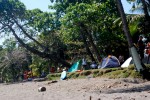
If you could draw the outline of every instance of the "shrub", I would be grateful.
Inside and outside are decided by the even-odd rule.
[[[84,71],[83,74],[83,75],[87,76],[91,74],[92,73],[89,69],[88,71]]]

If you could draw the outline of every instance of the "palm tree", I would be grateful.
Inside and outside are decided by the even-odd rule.
[[[131,9],[133,12],[139,10],[137,11],[142,11],[142,9],[145,15],[145,19],[146,17],[148,19],[150,16],[149,17],[150,7],[150,0],[127,0],[127,2],[131,3],[132,1],[133,5]]]
[[[142,62],[141,62],[135,47],[134,46],[132,42],[132,40],[129,29],[126,18],[123,8],[121,1],[122,0],[117,0],[117,3],[118,9],[120,13],[123,25],[123,29],[127,39],[130,51],[135,65],[137,70],[140,72],[142,72],[144,69],[142,65]]]
[[[134,11],[138,11],[136,10],[141,11],[145,12],[144,13],[145,18],[143,22],[142,23],[143,27],[144,25],[144,33],[149,33],[150,31],[149,32],[150,24],[150,14],[149,16],[150,10],[150,0],[126,0],[131,3],[132,1],[133,5],[131,10]]]

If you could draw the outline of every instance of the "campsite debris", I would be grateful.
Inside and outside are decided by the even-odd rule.
[[[135,98],[131,98],[130,100],[135,100]]]
[[[122,97],[117,97],[115,98],[113,99],[115,100],[122,100]]]
[[[100,90],[99,92],[101,93],[103,91]]]
[[[129,86],[126,84],[124,84],[124,86]]]
[[[38,90],[38,92],[42,92],[46,91],[46,88],[44,87],[39,87]]]
[[[150,93],[150,91],[147,92]]]
[[[46,84],[48,84],[55,83],[59,81],[51,81]]]
[[[36,82],[46,81],[46,78],[37,78],[32,81]]]
[[[91,78],[93,78],[93,75],[88,75],[86,78],[89,80]]]
[[[110,84],[109,86],[108,84],[107,88],[111,88]]]
[[[92,100],[92,96],[90,96],[89,100]]]

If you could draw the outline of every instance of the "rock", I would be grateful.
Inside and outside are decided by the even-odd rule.
[[[107,88],[111,88],[110,84],[108,87],[107,85]]]
[[[122,100],[122,97],[117,97],[115,98],[113,99],[115,100]]]
[[[46,89],[45,87],[39,87],[38,90],[39,92],[43,92],[47,90]]]

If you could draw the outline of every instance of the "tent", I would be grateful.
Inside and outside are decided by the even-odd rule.
[[[120,66],[120,63],[118,59],[114,56],[109,56],[105,58],[103,58],[101,64],[97,67],[100,68],[115,68]]]
[[[133,63],[132,58],[133,57],[129,57],[121,66],[122,68],[126,68],[127,67],[131,64]]]
[[[126,68],[127,67],[131,64],[133,64],[133,62],[132,57],[129,57],[121,66],[122,68]],[[147,62],[148,58],[148,55],[146,54],[144,54],[144,59],[141,61],[146,64],[150,64],[150,60],[148,61]]]
[[[82,61],[80,60],[76,62],[75,62],[68,71],[69,72],[74,72],[81,69],[81,65]]]

